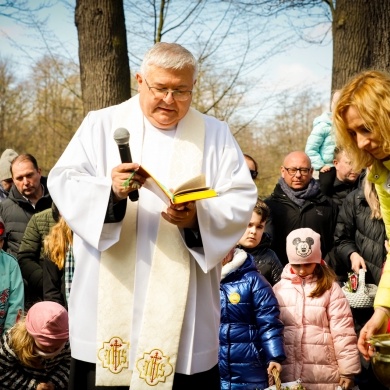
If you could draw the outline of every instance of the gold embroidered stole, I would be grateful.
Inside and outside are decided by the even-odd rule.
[[[146,297],[134,368],[129,366],[129,357],[131,329],[133,318],[133,300],[136,251],[136,237],[137,203],[128,201],[126,215],[124,219],[119,241],[101,254],[99,278],[96,385],[105,386],[126,386],[131,384],[131,390],[152,389],[163,390],[172,388],[174,374],[188,292],[190,273],[190,256],[177,227],[160,218],[155,249],[153,256],[148,285],[146,289]],[[203,116],[191,108],[185,118],[179,123],[174,140],[170,171],[170,185],[174,187],[184,181],[201,173],[203,158],[205,131]],[[132,116],[132,125],[128,119],[131,115],[127,106],[118,113],[113,127],[127,127],[133,140],[132,128],[140,125]],[[142,148],[142,143],[138,143],[138,147]]]

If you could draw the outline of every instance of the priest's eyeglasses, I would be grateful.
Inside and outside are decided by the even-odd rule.
[[[283,166],[283,168],[287,171],[290,176],[295,176],[298,171],[299,171],[302,176],[307,176],[311,170],[311,168],[294,168],[296,167],[288,168]]]
[[[177,101],[187,101],[191,96],[193,91],[172,90],[165,88],[158,88],[149,86],[148,82],[147,81],[145,77],[145,81],[148,88],[153,94],[157,99],[165,99],[169,93],[171,93],[173,98]]]

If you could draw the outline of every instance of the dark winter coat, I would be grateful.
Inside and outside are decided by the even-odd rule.
[[[67,308],[66,296],[65,291],[65,273],[64,268],[60,270],[56,264],[50,259],[46,257],[43,262],[43,273],[45,277],[43,281],[43,297],[45,301],[53,301],[58,303],[62,305]]]
[[[265,201],[271,211],[271,216],[266,225],[265,231],[270,233],[272,240],[271,249],[274,250],[282,264],[286,265],[288,261],[286,253],[286,239],[289,233],[296,229],[305,227],[310,228],[317,232],[321,237],[321,246],[322,258],[325,258],[326,254],[333,248],[333,235],[337,220],[338,209],[337,205],[328,200],[327,197],[320,192],[309,200],[306,200],[302,208],[287,197],[279,184],[277,184],[273,192]]]
[[[244,390],[260,390],[268,387],[268,380],[267,369],[268,363],[272,361],[281,362],[286,358],[283,343],[283,325],[279,318],[279,307],[271,286],[257,270],[252,257],[242,250],[236,249],[234,259],[223,267],[222,274],[228,273],[221,281],[220,287],[221,305],[221,320],[219,337],[220,341],[219,356],[219,365],[221,381],[221,389]],[[226,270],[227,265],[230,269]]]
[[[17,258],[20,266],[23,277],[28,286],[28,296],[34,301],[43,300],[43,268],[44,255],[43,251],[44,247],[43,243],[46,236],[49,232],[52,226],[56,225],[56,215],[52,208],[50,208],[41,212],[34,214],[28,223],[20,245]]]
[[[275,252],[270,248],[271,244],[271,236],[267,233],[263,233],[263,235],[260,244],[254,248],[246,248],[238,246],[253,256],[257,270],[263,275],[272,286],[280,280],[282,271],[283,271],[283,266],[280,261]]]
[[[340,181],[337,177],[336,167],[332,167],[329,171],[320,173],[319,177],[319,181],[321,192],[335,203],[340,207],[348,194],[354,190],[358,188],[360,180],[363,175],[360,175],[354,183],[348,183]]]
[[[34,209],[33,205],[24,198],[14,185],[11,188],[8,198],[0,202],[0,214],[5,224],[7,236],[5,243],[4,250],[16,257],[27,225],[33,214],[40,212],[51,207],[52,201],[46,185],[47,180],[46,177],[41,177],[41,183],[44,188],[44,195],[37,202]]]
[[[365,262],[367,269],[365,276],[366,283],[378,285],[382,269],[383,264],[386,258],[386,250],[384,244],[386,238],[386,234],[383,220],[373,219],[370,218],[371,210],[364,196],[363,190],[357,189],[349,194],[346,198],[340,210],[335,231],[335,246],[334,255],[331,259],[330,266],[336,271],[338,278],[342,283],[347,280],[347,276],[351,269],[350,255],[355,252],[362,256]],[[370,389],[383,390],[386,388],[379,383],[368,363],[363,360],[362,367],[362,371],[356,379],[355,383],[358,381],[360,389]],[[351,308],[352,313],[354,320],[355,331],[359,335],[361,329],[371,317],[374,312],[374,308]],[[365,387],[361,386],[365,382]]]
[[[383,265],[386,258],[387,252],[384,245],[385,240],[387,239],[383,220],[373,219],[370,218],[371,210],[361,189],[357,189],[349,194],[346,198],[340,210],[335,231],[335,251],[336,263],[334,267],[336,273],[345,279],[351,268],[350,255],[355,252],[362,256],[367,266],[367,272],[365,276],[366,283],[373,283],[378,285]]]

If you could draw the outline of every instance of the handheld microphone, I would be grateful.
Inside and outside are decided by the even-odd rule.
[[[129,144],[130,135],[127,129],[123,128],[117,128],[114,133],[114,139],[118,146],[119,151],[122,163],[131,163],[132,159]],[[134,202],[138,200],[139,196],[138,190],[134,190],[129,193],[129,199]]]

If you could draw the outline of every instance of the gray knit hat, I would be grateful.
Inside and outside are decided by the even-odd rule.
[[[17,154],[13,149],[6,149],[2,154],[0,158],[0,181],[6,180],[12,178],[11,169],[10,170],[11,162],[14,158],[18,156],[18,152]]]

